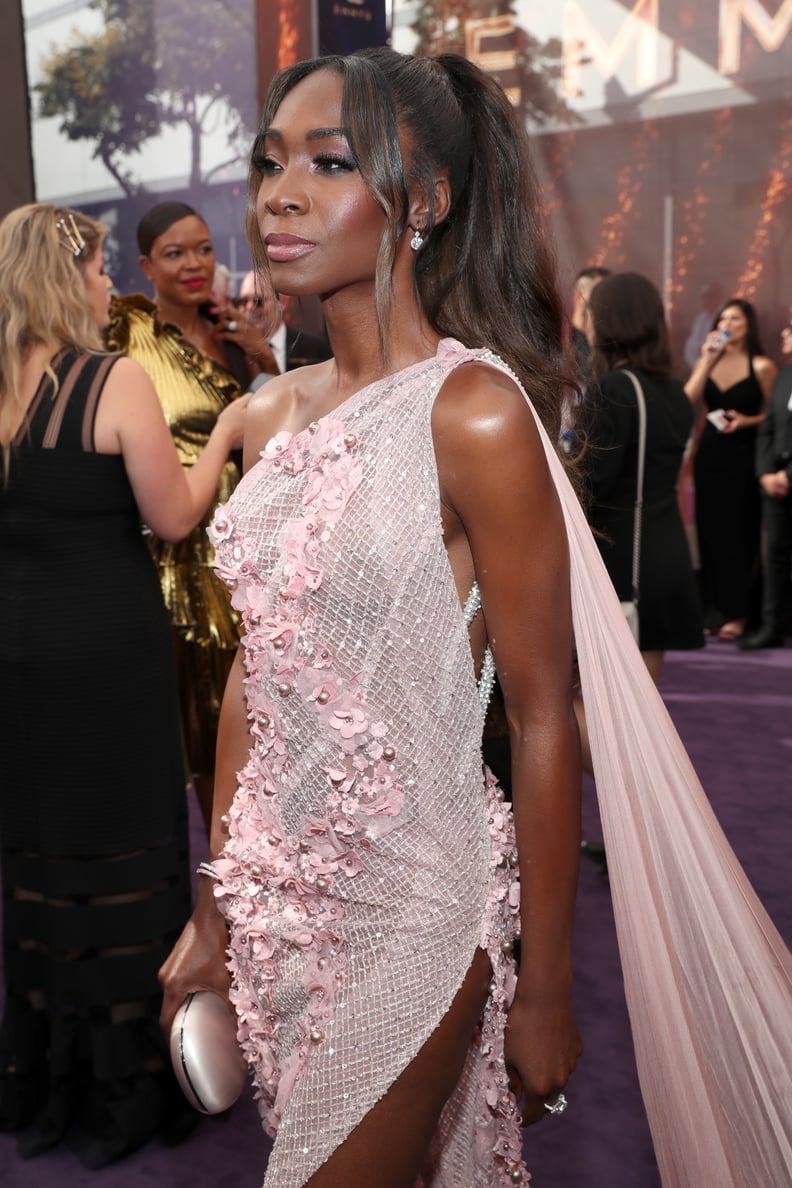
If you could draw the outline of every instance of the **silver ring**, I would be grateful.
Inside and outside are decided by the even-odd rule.
[[[238,327],[238,324],[236,320],[230,320],[227,325],[227,330],[232,333],[237,331]]]
[[[563,1093],[559,1093],[556,1099],[553,1103],[545,1102],[544,1107],[548,1112],[554,1115],[561,1114],[566,1110],[568,1103],[567,1099]]]

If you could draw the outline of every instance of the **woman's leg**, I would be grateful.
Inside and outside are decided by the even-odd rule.
[[[486,952],[478,949],[467,975],[448,1012],[411,1063],[344,1142],[306,1184],[304,1188],[353,1188],[357,1185],[376,1184],[377,1188],[414,1188],[426,1158],[432,1138],[443,1108],[459,1080],[473,1035],[484,1009],[491,975],[490,963]]]
[[[651,677],[656,685],[664,662],[665,650],[656,650],[654,651],[642,651],[641,654],[645,665]]]

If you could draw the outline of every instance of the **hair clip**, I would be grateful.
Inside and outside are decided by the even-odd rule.
[[[86,249],[87,245],[79,230],[72,214],[68,214],[56,221],[56,230],[58,231],[60,244],[76,258]]]

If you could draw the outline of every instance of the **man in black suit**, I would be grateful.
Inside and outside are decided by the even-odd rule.
[[[268,378],[304,365],[325,361],[331,357],[330,345],[326,338],[295,328],[286,321],[294,299],[286,295],[262,294],[257,289],[255,274],[251,271],[244,276],[240,284],[237,306],[248,313],[249,317],[257,322],[268,335],[271,357],[268,362],[264,360],[263,372]]]
[[[782,367],[775,378],[765,419],[759,426],[757,439],[756,470],[763,493],[763,512],[766,540],[766,568],[763,591],[762,626],[755,632],[742,638],[739,645],[746,650],[783,646],[789,605],[790,573],[792,566],[792,364]],[[792,359],[792,320],[781,333],[782,352],[785,358]]]

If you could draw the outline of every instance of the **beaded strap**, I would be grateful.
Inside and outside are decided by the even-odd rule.
[[[478,682],[478,689],[480,702],[483,712],[486,713],[491,697],[496,675],[495,663],[489,645],[485,652]],[[463,613],[466,626],[470,627],[482,606],[480,591],[477,582],[474,582],[463,607]]]

